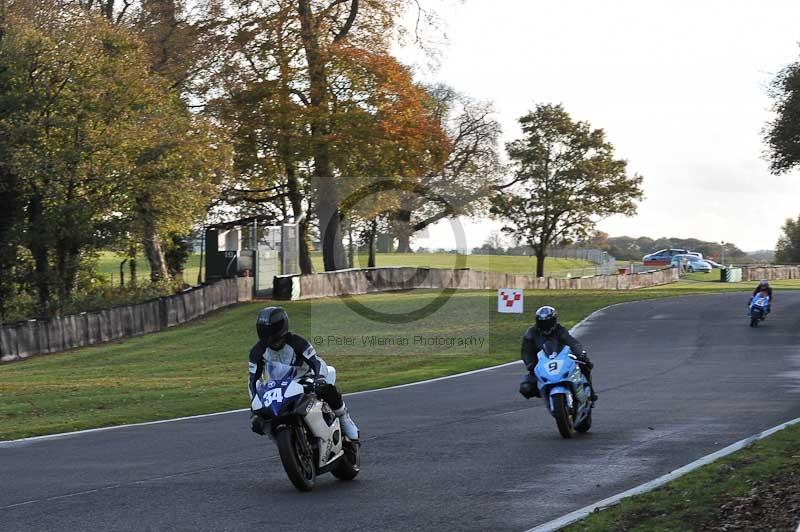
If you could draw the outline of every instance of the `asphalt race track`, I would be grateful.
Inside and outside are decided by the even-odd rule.
[[[748,328],[744,293],[664,299],[614,306],[592,317],[577,333],[596,363],[595,378],[600,394],[591,433],[572,440],[563,440],[540,400],[524,401],[516,391],[523,369],[519,364],[446,380],[350,396],[348,403],[365,437],[361,476],[347,484],[325,474],[310,495],[296,492],[284,474],[274,444],[251,433],[246,412],[27,442],[0,444],[0,531],[225,531],[524,530],[654,478],[752,434],[800,416],[800,292],[780,292],[772,315],[757,329]]]

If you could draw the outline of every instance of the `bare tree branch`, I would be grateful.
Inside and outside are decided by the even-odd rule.
[[[334,38],[333,41],[334,43],[338,42],[346,37],[350,30],[356,18],[358,12],[359,6],[359,0],[351,0],[350,11],[347,19],[342,27]]]

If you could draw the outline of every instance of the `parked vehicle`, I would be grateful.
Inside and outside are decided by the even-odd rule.
[[[707,261],[697,257],[696,255],[682,254],[684,255],[676,255],[671,259],[670,266],[673,267],[678,267],[690,273],[699,272],[705,272],[703,273],[711,272],[712,268],[711,264]]]
[[[356,477],[360,470],[359,443],[349,440],[342,432],[339,420],[330,407],[313,393],[313,380],[306,376],[298,376],[298,367],[270,361],[267,366],[268,382],[259,384],[251,405],[254,414],[260,417],[268,434],[276,443],[285,472],[296,488],[301,491],[312,491],[317,475],[329,472],[341,480],[350,480]],[[330,365],[327,370],[336,372]]]
[[[645,266],[666,266],[670,264],[672,257],[689,253],[689,250],[683,249],[664,249],[645,255],[642,260]]]
[[[769,304],[770,298],[765,292],[759,292],[751,298],[748,315],[750,320],[750,327],[758,327],[758,323],[765,319],[770,310]]]
[[[587,431],[591,428],[593,403],[590,399],[591,395],[591,388],[588,381],[579,368],[576,357],[572,354],[569,347],[565,346],[560,352],[556,352],[552,342],[546,342],[542,350],[538,354],[538,362],[533,371],[542,397],[545,401],[550,414],[555,418],[558,429],[563,438],[571,438],[578,432],[582,433]]]

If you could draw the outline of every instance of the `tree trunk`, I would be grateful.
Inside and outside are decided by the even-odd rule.
[[[320,229],[324,267],[327,272],[345,268],[345,254],[342,239],[340,219],[338,208],[338,195],[332,179],[323,177],[319,175],[314,175],[317,179],[317,213]],[[318,165],[315,169],[315,174],[317,174]]]
[[[37,291],[38,307],[37,312],[38,316],[45,319],[49,317],[51,297],[50,292],[51,286],[48,256],[49,251],[46,242],[46,236],[39,231],[46,226],[43,220],[43,197],[35,192],[28,205],[28,247],[34,259],[34,283]]]
[[[59,283],[58,284],[59,298],[62,304],[68,300],[74,291],[79,264],[79,250],[77,244],[68,238],[61,238],[56,245],[56,269]]]
[[[119,265],[120,281],[120,287],[124,288],[125,284],[124,267],[124,266],[128,259],[127,258],[122,261],[121,261]]]
[[[377,231],[377,219],[373,219],[371,222],[371,226],[368,235],[368,267],[372,268],[376,267],[375,243]]]
[[[20,183],[16,175],[5,166],[7,159],[7,153],[5,148],[0,155],[0,208],[0,323],[4,320],[8,305],[14,293],[14,277],[13,273],[17,262],[17,240],[12,236],[23,215],[19,187]],[[0,45],[4,37],[6,25],[6,0],[0,0]],[[6,88],[5,84],[0,87],[0,92],[4,92]],[[6,138],[0,144],[4,145]]]
[[[4,168],[0,162],[0,181],[3,185],[0,189],[0,273],[0,322],[2,322],[6,313],[8,304],[12,298],[14,291],[14,277],[13,273],[17,262],[17,243],[14,233],[22,214],[21,203],[18,196],[18,182],[15,175]]]
[[[137,284],[138,280],[137,275],[137,267],[136,250],[132,245],[129,251],[129,258],[130,286],[135,288]]]
[[[544,276],[544,266],[546,254],[546,249],[544,245],[540,246],[533,246],[535,251],[535,255],[537,260],[536,269],[536,277],[540,278]]]
[[[393,212],[393,224],[396,236],[398,240],[397,253],[411,253],[410,240],[413,231],[410,224],[411,218],[411,211],[407,209],[401,209]]]
[[[72,228],[77,227],[76,213],[74,206],[76,188],[73,182],[69,183],[66,198],[67,205],[63,215],[62,223],[57,230],[57,235],[55,246],[56,271],[58,276],[58,283],[59,299],[62,305],[68,300],[74,291],[79,264],[80,247],[73,235]]]
[[[354,246],[352,224],[352,220],[348,220],[348,267],[353,269],[354,265]]]
[[[299,220],[303,212],[302,207],[302,194],[296,172],[293,165],[290,160],[286,166],[288,197],[292,208],[294,219]],[[310,254],[308,238],[308,219],[307,215],[298,225],[299,266],[302,274],[311,274],[313,270]]]
[[[301,33],[309,74],[309,105],[311,113],[311,135],[314,164],[313,175],[315,179],[317,213],[321,236],[324,267],[326,271],[344,268],[344,250],[341,233],[338,192],[336,188],[330,156],[328,136],[330,132],[329,118],[328,85],[325,63],[320,50],[318,37],[319,29],[318,22],[312,13],[310,0],[298,0],[298,14],[301,24]]]
[[[146,231],[143,243],[144,249],[150,268],[150,277],[152,282],[157,282],[168,277],[168,272],[160,236],[155,231],[152,226]]]
[[[139,215],[142,229],[142,243],[146,257],[150,266],[150,277],[152,282],[156,282],[169,276],[161,239],[156,226],[156,221],[150,203],[150,198],[145,195],[137,199],[137,211]]]

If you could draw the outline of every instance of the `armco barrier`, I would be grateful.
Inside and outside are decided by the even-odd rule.
[[[186,322],[220,308],[252,299],[252,278],[223,279],[213,284],[196,287],[180,293],[135,305],[129,305],[98,311],[60,317],[47,320],[31,320],[0,327],[0,363],[24,359],[36,354],[55,353],[66,350],[154,332]]]
[[[402,290],[427,288],[438,289],[496,289],[503,288],[581,290],[629,290],[672,283],[679,280],[679,271],[674,268],[624,275],[601,275],[568,279],[556,278],[538,278],[529,275],[493,272],[484,272],[465,269],[443,269],[398,267],[394,268],[374,268],[342,270],[308,275],[288,275],[275,277],[273,295],[274,299],[301,299]]]
[[[777,280],[800,279],[800,266],[796,265],[776,265],[774,266],[761,266],[757,267],[747,266],[742,267],[742,281],[757,281],[762,279],[773,280]]]

